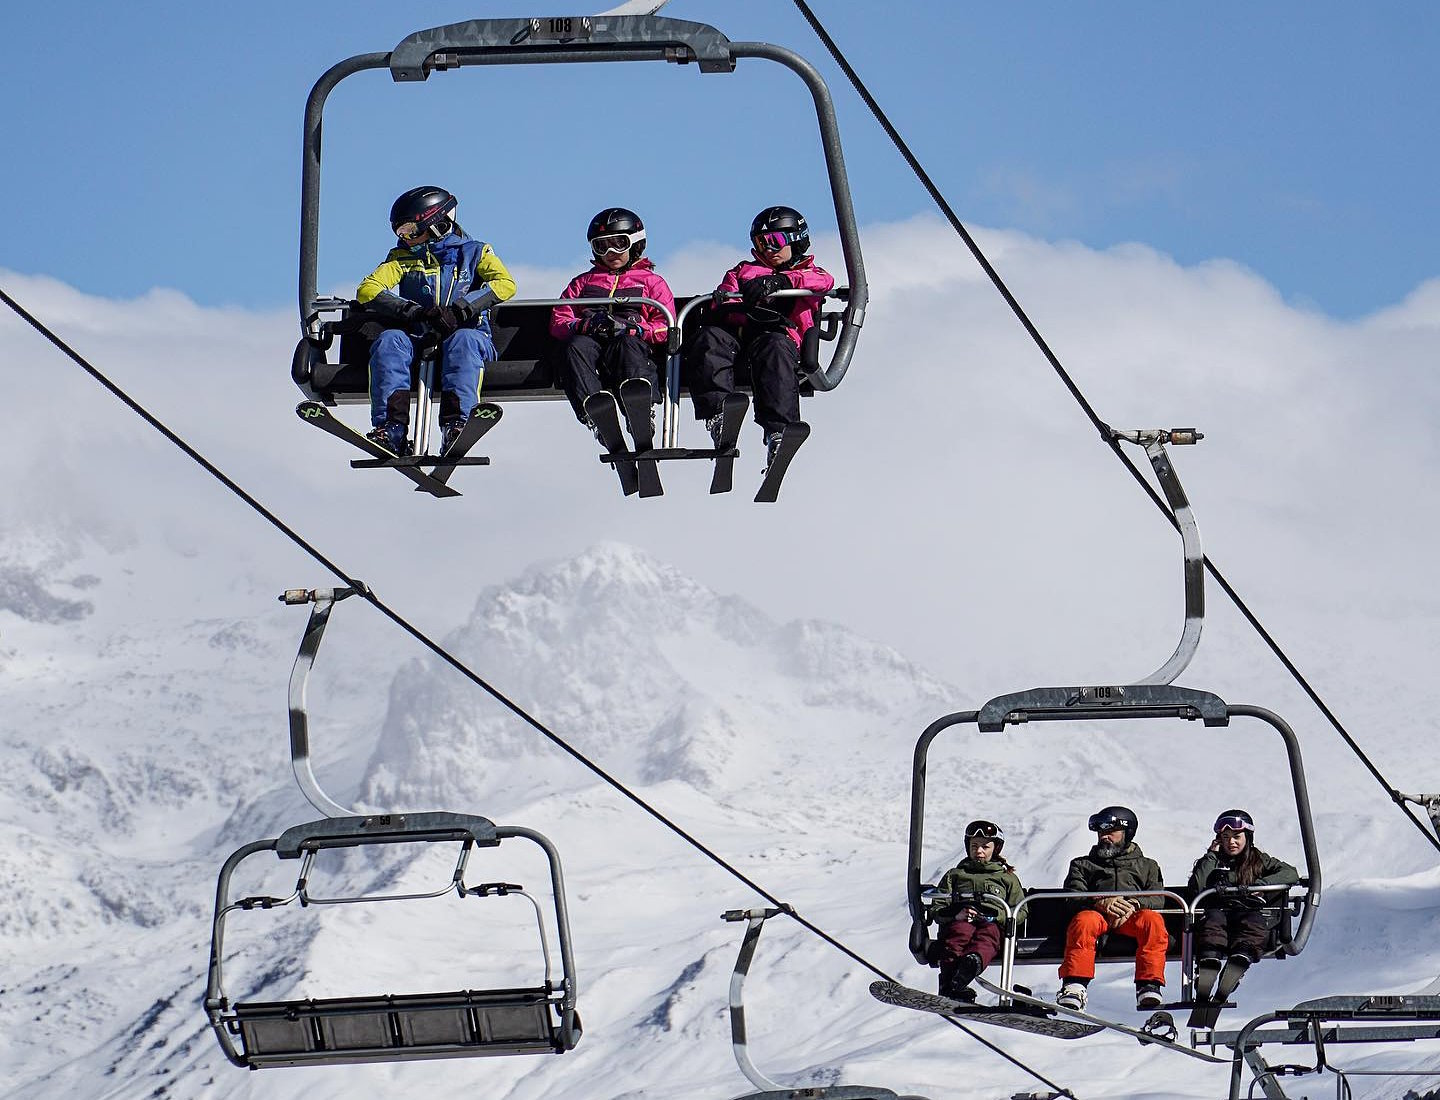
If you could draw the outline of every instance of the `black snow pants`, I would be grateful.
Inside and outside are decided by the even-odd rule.
[[[742,358],[749,366],[754,396],[754,418],[767,436],[800,421],[800,400],[799,349],[786,330],[765,329],[737,332],[727,326],[712,324],[703,326],[684,352],[682,359],[682,375],[691,395],[697,420],[704,420],[721,412],[725,396],[735,391],[735,366]]]
[[[577,334],[557,346],[553,353],[559,385],[565,393],[578,420],[586,422],[584,405],[586,398],[603,389],[617,394],[621,382],[633,378],[643,378],[649,381],[655,401],[659,402],[662,392],[657,364],[651,353],[651,346],[637,336],[624,335],[602,342],[587,334]]]
[[[1252,963],[1259,960],[1274,921],[1274,915],[1263,911],[1243,908],[1211,908],[1205,910],[1197,927],[1196,940],[1197,957],[1225,957],[1235,954],[1245,955]]]

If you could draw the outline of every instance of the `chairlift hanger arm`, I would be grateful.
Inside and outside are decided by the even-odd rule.
[[[1185,616],[1181,638],[1170,658],[1154,672],[1136,682],[1140,684],[1171,684],[1188,665],[1198,648],[1204,619],[1204,554],[1197,523],[1185,492],[1164,445],[1195,445],[1205,436],[1194,428],[1130,430],[1110,430],[1111,440],[1131,442],[1144,448],[1182,537]]]
[[[303,795],[314,808],[330,817],[341,818],[354,816],[356,811],[341,805],[329,797],[320,786],[312,767],[308,722],[307,697],[308,681],[334,604],[366,589],[362,586],[337,589],[288,590],[278,598],[289,606],[314,602],[290,677],[288,708],[292,770]]]

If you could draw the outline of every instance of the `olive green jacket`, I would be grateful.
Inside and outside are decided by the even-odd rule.
[[[1003,898],[1017,914],[1018,919],[1024,920],[1023,908],[1024,890],[1016,874],[1001,860],[978,861],[968,857],[946,873],[939,885],[940,892],[952,894],[953,901],[942,903],[937,909],[937,918],[943,921],[954,920],[959,909],[967,905],[973,905],[989,915],[1004,920],[1006,911],[999,905],[988,901],[989,898]]]
[[[1139,846],[1132,842],[1112,856],[1100,856],[1096,845],[1088,855],[1072,859],[1063,887],[1066,891],[1089,893],[1113,891],[1135,892],[1164,889],[1163,875],[1157,862],[1145,856]],[[1160,909],[1165,907],[1167,899],[1159,896],[1146,896],[1133,899],[1140,908]],[[1077,908],[1093,907],[1094,900],[1078,903]]]

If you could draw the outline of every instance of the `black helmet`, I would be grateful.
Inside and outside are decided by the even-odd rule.
[[[644,254],[646,237],[644,224],[636,213],[626,208],[608,208],[598,213],[591,221],[587,230],[587,239],[596,258],[602,258],[607,252],[618,251],[622,243],[629,251],[630,263],[637,260]]]
[[[1243,809],[1233,808],[1224,811],[1218,815],[1212,830],[1218,835],[1222,830],[1227,828],[1236,832],[1244,831],[1250,833],[1253,838],[1254,824],[1251,815]]]
[[[1099,833],[1122,828],[1124,835],[1124,844],[1128,845],[1132,842],[1138,828],[1138,818],[1134,811],[1125,806],[1108,806],[1091,815],[1088,821],[1089,830]]]
[[[771,206],[755,216],[750,229],[750,237],[758,248],[767,243],[776,244],[781,248],[788,244],[792,249],[792,259],[797,259],[808,252],[810,245],[808,226],[803,216],[796,210],[787,206]]]
[[[443,188],[432,186],[420,186],[405,192],[393,203],[390,215],[390,223],[397,236],[414,240],[427,235],[440,239],[454,226],[452,214],[458,204],[455,196]]]
[[[999,857],[1004,845],[1005,837],[1003,829],[998,825],[992,822],[984,820],[975,820],[966,825],[964,834],[968,850],[968,841],[976,835],[988,840],[993,840],[995,845],[993,853],[994,858]]]

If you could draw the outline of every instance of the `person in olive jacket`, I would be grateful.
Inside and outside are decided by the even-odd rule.
[[[1084,1009],[1087,999],[1087,986],[1094,976],[1096,947],[1099,936],[1110,930],[1134,938],[1137,944],[1135,979],[1137,1011],[1157,1008],[1162,1002],[1168,933],[1159,910],[1166,900],[1158,896],[1090,898],[1077,902],[1077,910],[1067,926],[1065,951],[1060,970],[1062,986],[1056,1003],[1067,1008]],[[1089,817],[1088,828],[1098,834],[1097,843],[1087,855],[1071,860],[1063,889],[1081,894],[1115,891],[1156,891],[1164,889],[1161,868],[1133,842],[1139,821],[1134,811],[1122,806],[1109,806]]]
[[[965,826],[966,858],[944,875],[938,889],[950,898],[940,913],[941,931],[932,949],[933,959],[940,966],[939,995],[963,1001],[973,1001],[976,995],[969,985],[994,960],[1003,939],[1003,921],[1011,914],[1022,920],[1024,891],[1013,866],[1001,858],[1005,837],[1002,828],[992,822],[977,819]],[[1004,899],[1008,910],[995,899]]]
[[[1250,965],[1259,960],[1271,928],[1278,923],[1286,891],[1255,891],[1254,887],[1293,885],[1299,880],[1295,867],[1254,847],[1254,820],[1242,808],[1222,811],[1213,826],[1215,835],[1207,851],[1195,863],[1188,886],[1194,894],[1217,887],[1222,893],[1205,898],[1196,936],[1196,995],[1199,1000],[1209,1000],[1213,991],[1216,1000],[1226,1000]]]

